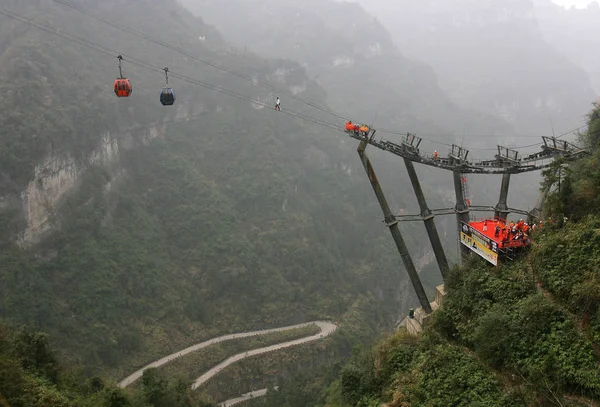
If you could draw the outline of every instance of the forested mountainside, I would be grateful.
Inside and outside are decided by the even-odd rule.
[[[443,4],[433,1],[403,1],[365,0],[362,4],[376,15],[391,33],[394,41],[403,52],[432,66],[439,78],[440,85],[453,101],[464,107],[476,108],[507,120],[521,134],[528,133],[539,134],[546,133],[552,120],[558,133],[578,127],[583,120],[581,113],[588,110],[588,101],[595,99],[588,74],[555,48],[553,43],[547,44],[538,23],[532,0],[462,0]],[[572,44],[576,48],[584,44],[572,41],[571,35],[563,44]]]
[[[546,41],[555,47],[562,53],[585,70],[591,78],[596,94],[600,96],[600,57],[594,52],[589,51],[600,47],[600,37],[598,33],[598,23],[600,19],[600,7],[597,2],[593,2],[585,9],[572,8],[568,9],[559,6],[548,0],[534,0],[537,21]]]
[[[245,81],[100,22],[50,0],[18,0],[2,6],[28,18],[81,38],[77,44],[0,15],[1,67],[2,101],[0,135],[1,194],[0,203],[0,317],[10,324],[26,324],[50,334],[51,342],[70,362],[84,365],[86,373],[99,372],[114,379],[158,356],[221,333],[281,325],[320,318],[342,320],[346,314],[375,312],[376,316],[353,326],[343,346],[348,347],[393,323],[413,297],[406,287],[399,260],[380,222],[381,215],[356,156],[355,146],[322,128],[237,97],[233,97],[172,77],[170,83],[178,94],[174,108],[161,108],[157,96],[165,80],[161,67],[272,105],[277,95],[255,83],[268,83],[313,103],[325,105],[325,93],[295,62],[265,60],[248,53],[230,52],[216,31],[173,2],[139,1],[69,1],[122,27],[128,25],[256,79]],[[132,79],[134,91],[129,99],[116,99],[112,90],[119,52],[124,55],[124,74]],[[285,109],[321,118],[324,113],[287,99]],[[93,49],[83,39],[111,49],[105,54]],[[157,65],[157,71],[135,65],[136,59]]]
[[[599,241],[600,209],[597,196],[600,185],[596,171],[600,163],[600,105],[596,105],[588,118],[589,128],[580,141],[592,152],[588,158],[569,164],[560,161],[545,174],[545,182],[557,183],[553,177],[561,167],[562,183],[550,195],[544,216],[547,221],[542,229],[536,232],[531,253],[517,261],[492,267],[478,257],[453,270],[446,282],[446,295],[442,308],[433,313],[433,324],[418,338],[409,336],[404,327],[382,339],[370,349],[356,350],[352,360],[343,368],[334,386],[315,388],[314,380],[305,376],[294,382],[283,382],[263,400],[252,401],[248,406],[274,407],[279,406],[380,407],[515,406],[596,406],[600,401],[600,273],[597,266],[600,259]]]
[[[121,390],[106,384],[100,377],[93,377],[86,380],[78,371],[66,368],[58,362],[56,355],[51,351],[46,335],[29,330],[15,330],[0,326],[0,405],[12,407],[146,407],[154,406],[159,407],[214,407],[214,405],[195,392],[190,391],[187,383],[176,381],[169,382],[154,373],[146,375],[143,385],[130,396]]]

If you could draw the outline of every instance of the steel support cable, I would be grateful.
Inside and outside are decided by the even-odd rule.
[[[148,41],[167,48],[214,68],[235,76],[252,83],[270,90],[275,91],[287,97],[344,120],[350,120],[350,119],[330,109],[305,100],[275,86],[257,80],[247,75],[227,68],[217,63],[204,59],[177,46],[168,43],[144,33],[138,30],[120,25],[107,20],[102,17],[83,8],[62,0],[51,0],[70,8],[100,22],[108,25],[123,32],[135,35]]]
[[[73,42],[97,52],[113,57],[117,52],[108,48],[81,38],[61,31],[51,26],[40,23],[32,19],[4,9],[0,7],[0,14],[45,32],[52,34],[69,41]],[[240,99],[252,102],[270,108],[271,106],[259,101],[216,86],[188,79],[180,78],[181,80]],[[307,116],[302,114],[287,110],[282,110],[281,113],[301,119],[332,130],[343,132],[337,125]],[[137,59],[133,62],[128,58],[128,62],[137,66],[156,71],[164,71],[164,69]],[[60,159],[58,158],[47,163],[39,168],[40,171],[45,171]],[[188,121],[186,118],[179,121]],[[67,149],[58,152],[67,152]]]
[[[46,32],[76,43],[98,52],[111,56],[119,53],[109,48],[55,28],[51,26],[2,8],[0,8],[0,14]],[[221,87],[171,71],[171,77],[175,77],[183,81],[211,90],[265,107],[270,108],[271,106],[259,100],[248,97]],[[279,112],[334,130],[344,132],[336,124],[300,113],[285,109]],[[125,60],[132,65],[142,67],[157,72],[164,72],[164,68],[159,66],[128,55]]]

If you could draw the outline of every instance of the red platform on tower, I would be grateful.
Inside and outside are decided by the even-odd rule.
[[[531,240],[524,232],[522,226],[519,226],[516,233],[509,232],[511,226],[494,220],[483,220],[479,221],[473,221],[469,223],[471,227],[492,240],[496,242],[499,248],[509,248],[524,247],[531,244]],[[498,225],[500,229],[498,235],[496,235],[496,228]]]
[[[506,249],[514,249],[527,247],[531,244],[531,240],[528,236],[529,228],[525,223],[520,222],[511,226],[492,219],[476,221],[466,223],[462,222],[461,235],[461,243],[472,251],[476,253],[489,262],[497,266],[499,255]]]

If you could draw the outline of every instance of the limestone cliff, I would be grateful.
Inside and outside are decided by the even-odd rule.
[[[151,140],[164,135],[165,124],[156,124],[140,129],[133,129],[122,134],[115,134],[108,132],[101,136],[99,145],[83,160],[79,160],[69,155],[50,154],[41,163],[36,165],[33,179],[29,182],[21,194],[22,209],[26,222],[26,228],[20,237],[20,243],[26,246],[38,242],[42,235],[59,222],[54,215],[62,200],[77,187],[80,176],[88,167],[93,165],[107,167],[113,175],[119,167],[120,151],[133,148],[147,143]]]

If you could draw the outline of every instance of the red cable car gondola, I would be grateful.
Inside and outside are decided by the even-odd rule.
[[[164,68],[165,73],[166,77],[166,87],[163,88],[160,95],[160,101],[163,106],[170,106],[174,104],[176,97],[175,99],[175,94],[172,88],[168,87],[168,68]]]
[[[129,79],[123,77],[122,72],[122,66],[121,66],[123,58],[120,54],[118,57],[119,63],[119,69],[120,77],[115,80],[114,85],[114,91],[117,97],[129,97],[132,92],[132,87],[131,83]]]

